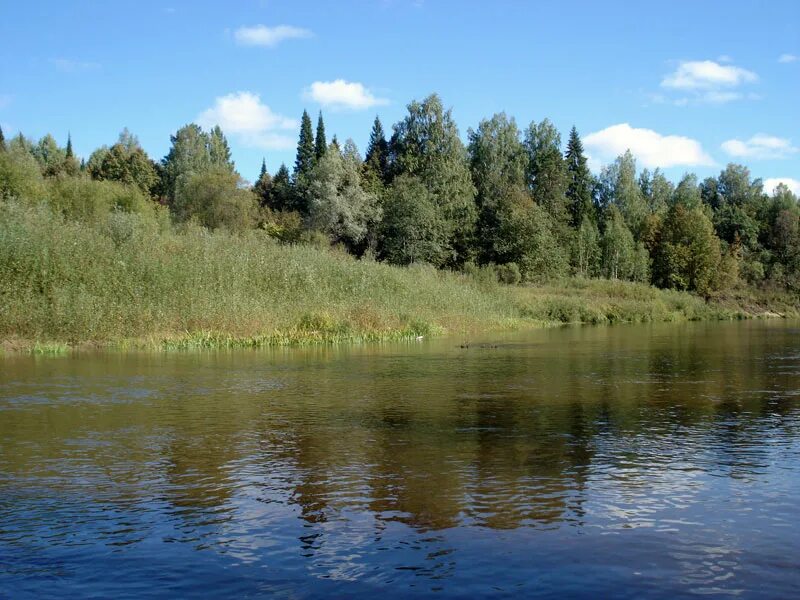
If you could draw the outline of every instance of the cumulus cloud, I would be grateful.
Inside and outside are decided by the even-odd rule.
[[[348,82],[342,79],[338,79],[334,81],[326,82],[316,81],[304,93],[305,98],[316,102],[326,107],[334,109],[350,109],[354,110],[367,109],[375,106],[388,104],[388,100],[374,96],[363,84],[355,82]]]
[[[594,165],[611,160],[630,149],[641,165],[649,168],[660,167],[665,168],[677,166],[714,166],[714,161],[703,149],[699,142],[689,137],[673,135],[663,135],[649,129],[632,127],[627,123],[614,125],[588,135],[582,140]]]
[[[793,147],[789,139],[763,134],[756,134],[749,139],[744,141],[737,139],[733,139],[723,142],[721,146],[723,150],[731,156],[741,158],[769,159],[784,158],[799,151],[797,147]]]
[[[731,64],[723,64],[709,60],[703,61],[681,61],[673,72],[666,75],[662,80],[660,86],[665,89],[691,95],[677,98],[674,103],[680,106],[689,104],[691,100],[698,102],[715,103],[725,103],[748,97],[752,99],[753,95],[746,96],[735,89],[747,84],[758,82],[758,76],[753,72]]]
[[[310,30],[287,25],[281,25],[270,27],[263,25],[258,25],[250,27],[240,27],[234,33],[234,38],[238,44],[248,46],[254,46],[273,47],[286,40],[307,38],[313,35]]]
[[[800,195],[800,180],[792,178],[785,177],[781,178],[769,178],[764,181],[764,190],[773,195],[774,191],[777,186],[782,183],[788,187],[790,191],[796,195]]]
[[[793,54],[785,53],[778,58],[778,62],[784,64],[792,63],[800,60],[799,56]]]
[[[288,149],[294,146],[294,139],[280,132],[295,129],[298,125],[296,120],[274,113],[267,105],[262,103],[259,95],[250,92],[242,91],[216,98],[214,106],[202,112],[197,118],[197,123],[204,127],[220,126],[226,134],[232,134],[245,145],[267,149]]]

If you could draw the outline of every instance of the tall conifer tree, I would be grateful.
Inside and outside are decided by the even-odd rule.
[[[316,161],[319,161],[325,153],[327,149],[327,144],[324,123],[322,113],[320,112],[318,117],[318,121],[316,130],[315,147],[315,157]]]
[[[294,171],[295,180],[309,177],[313,168],[315,155],[314,135],[311,120],[306,110],[304,110],[301,121],[301,126],[297,149]]]
[[[366,167],[372,171],[384,183],[388,183],[388,160],[389,148],[381,121],[376,115],[373,125],[366,152],[365,161]]]
[[[571,130],[565,156],[568,174],[568,183],[566,192],[571,218],[571,223],[576,229],[580,227],[584,219],[588,217],[594,222],[596,218],[592,196],[593,183],[592,176],[587,164],[587,160],[583,152],[583,144],[574,125]]]

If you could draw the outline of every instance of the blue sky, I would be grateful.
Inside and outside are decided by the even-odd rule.
[[[595,168],[630,146],[643,166],[663,166],[673,180],[686,171],[715,175],[729,161],[745,163],[763,179],[787,178],[800,187],[800,1],[568,2],[412,0],[177,2],[75,0],[60,2],[2,0],[0,27],[0,122],[7,137],[20,130],[34,139],[50,131],[63,143],[69,130],[78,154],[86,156],[99,145],[113,143],[122,127],[129,127],[155,159],[167,153],[170,134],[186,122],[220,123],[229,138],[238,169],[248,180],[256,176],[263,155],[272,173],[283,160],[291,166],[301,110],[324,113],[328,136],[352,137],[363,152],[375,114],[379,114],[388,133],[410,100],[438,92],[457,120],[463,138],[483,118],[503,109],[522,125],[548,117],[566,135],[574,123],[582,135]]]

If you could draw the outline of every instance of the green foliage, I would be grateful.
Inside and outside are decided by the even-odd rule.
[[[203,172],[186,174],[179,178],[173,206],[176,218],[180,221],[194,220],[198,223],[211,229],[222,228],[234,232],[241,232],[253,228],[257,219],[257,200],[251,190],[241,187],[242,182],[239,176],[224,166],[214,166]]]
[[[644,169],[640,175],[639,180],[639,186],[649,211],[650,215],[664,215],[674,200],[673,195],[675,191],[675,186],[666,178],[661,170],[657,168],[651,175],[648,169]]]
[[[425,184],[417,178],[407,175],[399,175],[387,191],[381,228],[381,242],[380,253],[381,257],[394,264],[405,265],[420,262],[441,266],[447,258],[447,228],[436,205],[436,199]]]
[[[491,119],[481,121],[476,131],[468,131],[470,165],[473,181],[477,192],[476,199],[478,210],[477,230],[481,233],[478,239],[480,260],[485,263],[498,261],[498,256],[500,215],[513,190],[522,189],[525,185],[525,176],[528,158],[519,137],[519,131],[514,120],[507,117],[505,113],[495,114]]]
[[[545,120],[538,124],[532,122],[526,132],[525,139],[525,147],[528,153],[528,159],[526,175],[534,202],[545,209],[550,216],[554,226],[560,234],[570,220],[570,213],[566,193],[569,181],[566,161],[561,152],[561,140],[559,132],[549,120]]]
[[[324,122],[322,114],[320,111],[318,118],[315,140],[315,161],[319,161],[323,157],[327,150],[327,145]]]
[[[376,116],[372,127],[364,161],[365,181],[371,182],[373,192],[377,192],[376,187],[381,187],[389,183],[389,147],[380,118]]]
[[[220,127],[217,124],[207,135],[207,147],[209,162],[212,167],[216,167],[228,170],[231,172],[235,172],[235,166],[231,158],[231,152],[226,138]]]
[[[518,285],[522,280],[522,275],[519,267],[516,263],[512,262],[496,266],[496,271],[498,282],[510,285]]]
[[[700,206],[688,207],[682,202],[677,202],[669,209],[659,233],[659,240],[653,258],[653,280],[657,285],[682,290],[691,290],[707,296],[716,288],[721,258],[720,242],[714,233],[713,225]]]
[[[331,148],[321,156],[314,168],[309,186],[309,217],[311,226],[330,235],[333,241],[344,243],[352,252],[366,239],[368,231],[380,220],[380,209],[375,195],[363,190],[360,179],[361,165],[355,145],[349,139],[345,146],[344,156],[335,148]]]
[[[48,134],[39,140],[38,144],[32,148],[31,152],[39,164],[42,172],[46,177],[57,175],[63,171],[66,159],[66,153],[63,149],[59,147],[52,135]]]
[[[649,259],[648,252],[641,242],[635,242],[634,237],[627,225],[621,211],[615,206],[611,206],[607,215],[601,244],[602,252],[602,266],[604,275],[611,279],[622,279],[636,281],[648,281]]]
[[[568,262],[566,252],[559,245],[553,230],[551,218],[544,208],[532,202],[524,190],[518,189],[513,191],[499,216],[498,262],[503,263],[515,262],[518,266],[523,279],[527,281],[542,281],[567,274]]]
[[[162,184],[167,199],[174,200],[179,178],[202,172],[209,168],[210,162],[207,136],[197,124],[190,124],[181,128],[171,138],[172,145],[167,155],[163,160]]]
[[[438,212],[437,228],[441,225],[444,229],[446,242],[445,251],[447,265],[458,265],[469,259],[473,252],[473,236],[477,213],[474,199],[475,191],[469,171],[466,151],[461,141],[450,110],[445,111],[438,96],[434,94],[420,102],[414,101],[407,106],[408,114],[395,126],[390,149],[392,168],[395,177],[404,174],[417,178],[430,192]]]
[[[259,203],[262,207],[267,207],[272,204],[271,199],[273,184],[272,178],[267,170],[265,159],[262,159],[262,164],[258,179],[257,180],[253,187],[253,191],[256,196]],[[288,185],[288,171],[286,171],[286,180]]]
[[[582,277],[595,277],[600,274],[601,258],[601,250],[600,243],[601,237],[598,229],[593,219],[588,217],[583,220],[574,239],[572,251],[572,263],[575,273]]]
[[[294,176],[296,180],[305,177],[310,177],[315,161],[315,150],[314,137],[311,119],[307,112],[304,110],[301,120],[301,127],[298,141],[296,157],[294,169]]]
[[[608,209],[612,205],[616,207],[622,216],[628,229],[638,238],[642,230],[648,212],[648,207],[636,177],[636,164],[633,155],[627,150],[623,155],[618,157],[615,162],[602,170],[600,178],[601,202],[604,209]]]
[[[103,148],[92,155],[87,166],[87,171],[93,179],[115,181],[137,186],[143,193],[152,194],[158,180],[158,177],[155,166],[141,147],[136,139],[125,130],[120,136],[120,140],[110,148]]]
[[[267,204],[270,209],[280,211],[289,211],[296,210],[294,189],[292,185],[289,170],[283,162],[272,180],[272,185]]]
[[[0,153],[0,200],[14,198],[34,201],[42,199],[44,195],[44,182],[39,165],[28,149],[14,140],[10,143],[5,151]]]
[[[47,184],[47,200],[50,207],[58,214],[69,220],[81,222],[98,222],[114,212],[136,213],[152,218],[157,208],[145,193],[136,187],[112,181],[96,181],[83,177],[50,179]]]
[[[596,222],[596,213],[592,196],[594,182],[585,157],[582,143],[576,128],[572,126],[565,156],[567,172],[567,187],[565,193],[573,227],[580,227],[586,218]]]

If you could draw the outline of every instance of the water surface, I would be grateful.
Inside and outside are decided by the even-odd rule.
[[[459,349],[460,340],[334,348],[201,353],[93,354],[56,358],[0,357],[0,598],[387,597],[671,597],[695,594],[715,597],[784,598],[800,596],[800,324],[789,322],[727,323],[554,329],[480,340]]]

